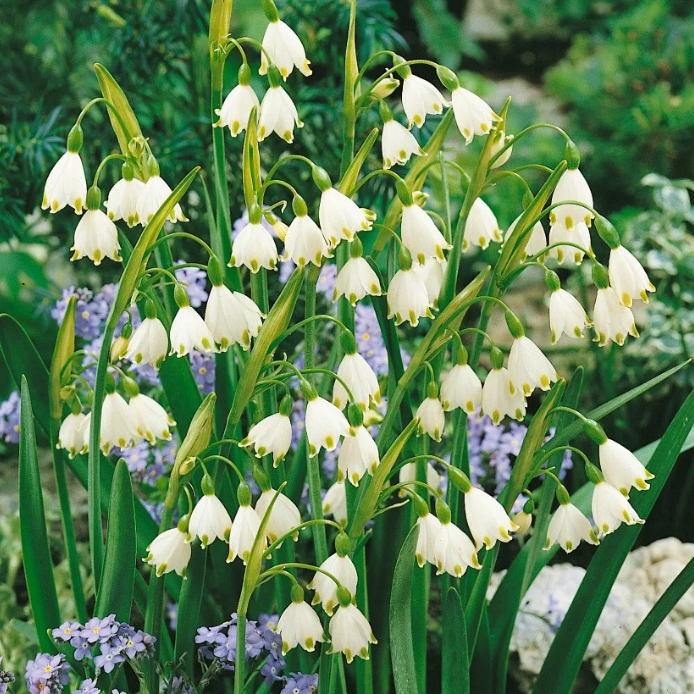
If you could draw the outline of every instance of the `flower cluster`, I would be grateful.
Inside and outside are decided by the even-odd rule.
[[[39,653],[34,660],[27,661],[25,673],[25,680],[29,694],[59,694],[68,683],[70,667],[67,663],[64,655],[54,655]]]
[[[286,678],[284,687],[279,694],[313,694],[318,691],[318,674],[313,674],[292,673]]]
[[[15,681],[15,677],[13,673],[4,670],[0,670],[0,694],[6,694],[9,685]],[[0,666],[2,663],[2,656],[0,656]]]
[[[19,442],[20,423],[20,397],[18,391],[12,391],[6,401],[0,402],[0,438],[6,442],[15,444]]]

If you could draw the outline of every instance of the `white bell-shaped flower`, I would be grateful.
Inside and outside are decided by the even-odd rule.
[[[548,255],[556,258],[559,264],[567,262],[579,265],[582,261],[586,252],[592,249],[590,231],[584,222],[580,221],[569,230],[560,220],[550,226],[549,241],[550,246],[560,244],[549,251]]]
[[[646,469],[633,453],[619,443],[607,438],[599,447],[599,456],[600,466],[607,483],[616,488],[626,496],[632,487],[641,490],[647,490],[651,486],[646,482],[655,476]]]
[[[572,338],[582,338],[584,327],[591,325],[591,321],[580,302],[571,293],[559,288],[551,293],[549,304],[549,320],[552,339],[552,344],[556,343],[563,333]]]
[[[497,541],[508,542],[512,539],[510,533],[517,531],[518,527],[509,517],[502,505],[495,498],[478,488],[472,486],[464,495],[464,499],[466,518],[477,549],[480,549],[483,545],[488,549],[493,548]]]
[[[140,180],[134,177],[131,165],[126,162],[123,166],[123,177],[111,189],[105,202],[108,217],[113,221],[124,220],[130,229],[140,222],[137,208],[139,199],[145,188],[145,184]]]
[[[291,649],[300,646],[308,652],[315,652],[316,643],[324,642],[322,622],[312,607],[303,600],[303,589],[295,583],[292,589],[292,596],[299,598],[291,602],[280,616],[277,626],[277,631],[282,639],[282,650],[283,656]]]
[[[217,127],[228,127],[232,136],[235,137],[247,128],[254,107],[259,113],[260,103],[257,96],[250,83],[251,75],[250,67],[244,62],[239,69],[238,76],[239,82],[226,97],[220,109],[216,109],[215,113],[219,116],[219,120],[213,125]]]
[[[72,207],[77,214],[81,214],[86,203],[87,185],[83,165],[78,151],[71,151],[67,150],[53,167],[46,181],[41,207],[45,210],[49,209],[51,213],[55,213],[67,206]]]
[[[225,542],[229,540],[232,524],[231,518],[224,505],[214,493],[214,484],[209,476],[205,475],[203,479],[203,496],[196,504],[190,517],[187,541],[191,542],[196,538],[200,539],[202,548],[206,547],[217,539]]]
[[[426,286],[418,273],[411,266],[398,270],[391,280],[387,293],[388,318],[395,318],[395,324],[399,325],[407,320],[412,327],[416,327],[421,317],[434,317],[431,310],[433,303],[429,298]]]
[[[326,400],[318,396],[314,389],[309,385],[311,395],[307,395],[307,401],[305,419],[305,426],[309,447],[310,457],[317,455],[323,446],[329,451],[335,450],[340,439],[348,434],[349,426],[347,419],[339,408]]]
[[[285,398],[280,406],[280,412],[270,415],[256,424],[252,426],[248,434],[239,444],[243,447],[252,446],[258,458],[272,453],[274,467],[278,466],[280,462],[286,455],[291,445],[292,439],[292,433],[291,420],[289,415],[291,411],[291,398]]]
[[[152,446],[157,439],[170,440],[171,436],[170,427],[175,425],[175,422],[161,405],[153,399],[140,393],[131,396],[128,405],[135,417],[136,423],[136,431],[140,438],[145,438]]]
[[[339,525],[346,525],[348,519],[346,489],[344,481],[337,481],[329,487],[323,499],[322,508],[324,516],[332,516]]]
[[[256,337],[261,329],[263,314],[253,300],[239,292],[233,292],[223,284],[219,284],[212,287],[207,301],[204,320],[221,352],[225,352],[232,344],[240,344],[244,350],[250,349],[251,339]]]
[[[403,81],[402,101],[403,109],[407,117],[410,129],[413,125],[420,127],[424,124],[427,115],[437,115],[442,113],[444,107],[449,105],[436,87],[429,82],[409,72]]]
[[[509,375],[514,387],[521,390],[526,397],[532,394],[535,388],[539,388],[544,391],[549,390],[551,384],[557,380],[558,374],[549,360],[535,344],[526,335],[522,335],[513,341],[509,357]]]
[[[101,418],[100,444],[104,455],[108,455],[113,447],[125,448],[131,444],[134,440],[138,440],[137,425],[135,414],[123,397],[114,390],[105,395],[102,407]]]
[[[491,418],[496,426],[507,416],[521,421],[527,409],[522,389],[513,387],[508,369],[500,365],[495,367],[487,374],[482,391],[482,412]],[[503,364],[503,354],[499,361]]]
[[[418,431],[418,436],[427,433],[434,441],[440,441],[445,427],[445,414],[441,402],[438,397],[438,389],[435,383],[430,383],[427,391],[428,395],[422,402],[417,409],[416,416],[419,420]]]
[[[578,547],[581,541],[595,545],[599,544],[597,534],[589,521],[578,508],[569,502],[559,505],[550,522],[547,533],[547,537],[544,549],[548,550],[555,544],[559,544],[568,554]]]
[[[506,136],[504,130],[498,130],[495,134],[491,149],[491,156],[493,157],[502,150],[505,146],[513,141],[513,135]],[[491,165],[492,170],[500,167],[507,163],[512,154],[513,146],[509,146]]]
[[[85,433],[88,437],[88,431],[84,430],[83,426],[86,416],[80,411],[72,412],[62,421],[58,434],[58,440],[57,447],[66,450],[71,459],[83,450],[85,443]]]
[[[143,559],[146,563],[156,567],[156,575],[160,576],[174,570],[179,576],[184,576],[191,557],[191,545],[186,541],[187,535],[187,523],[183,518],[178,526],[165,531],[156,537],[147,548],[148,555]]]
[[[137,208],[139,223],[145,226],[149,223],[154,215],[172,193],[170,186],[160,177],[157,166],[156,175],[150,175],[149,179],[146,181],[145,186],[138,197]],[[166,218],[171,222],[182,221],[188,221],[182,211],[181,205],[177,203]]]
[[[350,432],[343,441],[338,457],[338,481],[349,479],[353,486],[357,486],[363,475],[367,472],[373,474],[380,462],[378,448],[369,431],[362,425],[352,427]]]
[[[465,224],[464,235],[462,247],[463,252],[472,246],[480,247],[483,250],[487,248],[490,242],[502,242],[503,237],[496,218],[493,212],[486,202],[480,198],[476,198],[471,208]]]
[[[262,76],[267,73],[269,66],[265,51],[269,54],[271,62],[278,68],[282,77],[285,81],[295,67],[305,76],[310,76],[312,72],[309,65],[302,42],[295,32],[284,22],[278,17],[268,23],[261,46],[266,50],[261,53],[261,64],[259,72]]]
[[[274,542],[280,538],[296,529],[301,523],[301,514],[294,502],[281,492],[278,496],[276,490],[271,487],[262,492],[255,506],[256,513],[262,520],[276,495],[277,497],[269,516],[265,529],[266,534],[270,542]],[[294,538],[298,540],[298,530]]]
[[[91,421],[91,411],[85,415],[83,422],[79,426],[79,435],[81,435],[83,441],[83,445],[80,453],[84,454],[88,452],[89,448],[89,441]]]
[[[459,86],[451,92],[451,98],[454,115],[458,129],[465,139],[466,145],[470,143],[475,135],[480,136],[489,134],[494,124],[499,118],[485,101],[472,92]]]
[[[418,565],[421,569],[427,561],[436,567],[436,548],[439,535],[441,531],[441,523],[437,517],[426,509],[427,513],[423,516],[419,516],[416,523],[419,528],[415,557]]]
[[[398,164],[403,165],[407,163],[412,155],[423,155],[424,151],[420,146],[413,134],[406,128],[391,117],[391,119],[384,122],[382,134],[382,155],[384,168],[389,169]]]
[[[299,118],[296,107],[291,98],[279,83],[274,84],[271,77],[270,87],[265,94],[261,103],[258,130],[258,140],[262,141],[273,132],[289,143],[293,143],[294,127],[301,128],[304,124]],[[271,68],[270,73],[275,71]]]
[[[413,268],[423,281],[425,285],[429,302],[436,308],[438,304],[438,300],[445,277],[447,266],[447,261],[436,258],[427,258],[423,264],[413,264]]]
[[[401,227],[403,244],[420,264],[424,264],[427,259],[434,258],[444,260],[444,250],[448,250],[453,247],[446,240],[427,213],[415,203],[403,206]]]
[[[156,316],[156,310],[150,318],[149,314],[133,332],[129,341],[126,355],[127,359],[137,364],[150,363],[154,368],[158,369],[165,357],[168,349],[168,334],[163,324]]]
[[[631,307],[633,299],[639,298],[648,303],[648,292],[654,292],[655,288],[641,264],[629,250],[621,245],[611,250],[609,261],[609,281],[620,301],[625,307]]]
[[[170,354],[175,354],[179,357],[185,356],[193,349],[203,352],[216,352],[214,337],[202,317],[189,305],[180,305],[172,323],[170,333],[171,349]],[[181,286],[181,290],[185,295],[185,291]]]
[[[333,302],[337,301],[339,297],[344,296],[353,306],[367,295],[380,296],[382,293],[378,276],[369,264],[367,260],[360,256],[350,258],[338,273],[332,298]]]
[[[404,464],[400,469],[399,476],[399,484],[413,483],[417,478],[417,463],[413,462]],[[441,475],[431,462],[427,462],[426,473],[426,480],[428,485],[435,490],[440,490],[442,485],[443,479]],[[407,494],[403,491],[398,494],[403,497]]]
[[[547,240],[543,226],[541,221],[537,221],[534,225],[526,244],[523,254],[523,261],[540,253],[547,247]],[[522,215],[519,215],[511,224],[505,234],[505,241],[511,237]]]
[[[117,262],[121,262],[120,248],[117,229],[115,225],[104,212],[98,208],[88,209],[80,220],[75,231],[71,260],[78,260],[85,256],[93,261],[96,266],[100,265],[102,260],[107,257]]]
[[[320,228],[308,215],[304,214],[295,216],[288,228],[284,242],[285,246],[284,260],[290,259],[301,268],[308,263],[320,266],[324,258],[331,257],[330,248]]]
[[[597,342],[601,346],[607,345],[610,340],[621,346],[625,341],[628,334],[635,338],[639,336],[631,309],[621,304],[617,295],[611,286],[598,289],[593,313],[594,327]]]
[[[644,522],[635,511],[625,496],[618,490],[603,480],[595,485],[592,498],[592,515],[598,530],[601,536],[613,533],[623,522],[628,525],[643,524]]]
[[[437,576],[446,573],[457,578],[461,577],[469,566],[476,569],[480,568],[475,547],[472,542],[464,532],[448,519],[442,522],[437,534],[434,553],[437,570]]]
[[[343,653],[347,663],[351,663],[356,656],[366,660],[369,660],[369,643],[376,644],[377,642],[370,625],[368,621],[355,605],[351,603],[345,604],[340,603],[339,607],[329,623],[329,631],[331,639],[331,646],[328,653]]]
[[[590,207],[594,206],[592,193],[584,177],[578,168],[565,170],[555,188],[552,197],[552,205],[566,201],[578,201]],[[594,215],[587,209],[581,205],[569,204],[561,204],[550,212],[550,222],[553,226],[557,223],[571,231],[580,223],[590,226]]]
[[[251,495],[247,485],[240,486],[238,491],[240,504],[232,524],[231,532],[229,536],[229,553],[226,562],[232,562],[237,556],[241,558],[244,564],[247,564],[252,549],[260,529],[261,519],[257,512],[250,505]],[[260,541],[264,550],[267,546],[267,538],[263,536]],[[243,500],[249,503],[241,503],[242,495],[247,495]]]
[[[346,384],[354,400],[364,412],[372,401],[377,404],[381,403],[380,389],[377,377],[373,370],[365,359],[358,353],[356,343],[351,333],[345,333],[341,341],[345,354],[337,370],[337,378],[334,382],[332,403],[342,411],[349,402],[348,394],[341,381]]]
[[[321,192],[319,208],[319,217],[320,227],[326,239],[333,248],[343,240],[352,241],[358,232],[370,230],[372,226],[372,222],[367,213],[352,200],[334,188],[330,186]]]
[[[262,268],[272,270],[276,269],[278,261],[278,254],[276,244],[270,233],[260,222],[260,216],[256,216],[255,210],[251,220],[240,232],[233,241],[232,252],[229,266],[234,267],[246,266],[255,274]]]
[[[466,363],[462,364],[458,363],[443,377],[441,387],[441,399],[444,411],[450,411],[459,408],[468,414],[474,413],[482,404],[482,385],[479,378],[470,365]]]
[[[320,566],[322,570],[333,575],[353,596],[356,591],[358,578],[356,569],[352,561],[346,553],[336,552],[328,557]],[[326,613],[330,616],[338,604],[336,583],[324,573],[316,572],[312,580],[308,585],[308,589],[314,591],[313,605],[321,603]]]

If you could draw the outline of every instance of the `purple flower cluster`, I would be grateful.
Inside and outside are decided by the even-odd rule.
[[[190,353],[191,367],[195,380],[203,395],[207,395],[214,390],[215,382],[215,364],[214,355],[200,352],[193,350]]]
[[[84,679],[77,690],[75,690],[75,694],[100,694],[100,691],[96,683],[96,679]]]
[[[62,295],[51,312],[51,316],[60,324],[63,319],[69,299],[73,296],[77,298],[75,317],[75,335],[87,340],[93,340],[101,335],[111,308],[114,294],[112,290],[113,285],[107,285],[97,294],[87,288],[77,288],[73,285],[63,290]]]
[[[164,682],[164,691],[168,694],[195,694],[195,688],[190,684],[188,684],[185,678],[180,676],[174,676],[170,682]]]
[[[279,694],[314,694],[318,689],[318,674],[312,674],[291,673],[285,680],[285,685]]]
[[[359,353],[367,362],[376,374],[380,375],[388,373],[388,357],[380,326],[375,311],[371,305],[360,303],[356,305],[355,316],[355,336]],[[401,348],[401,354],[405,368],[410,360],[410,356]]]
[[[52,632],[53,638],[59,643],[68,644],[74,648],[74,658],[79,661],[85,658],[92,660],[98,672],[112,673],[114,667],[128,659],[133,660],[147,657],[152,654],[156,638],[123,622],[118,622],[113,614],[103,619],[95,617],[83,625],[75,622],[66,622]]]
[[[207,279],[207,275],[205,271],[199,268],[193,267],[179,268],[175,272],[176,279],[183,284],[189,297],[190,303],[194,308],[198,308],[208,299],[208,293],[206,289]],[[182,264],[186,261],[179,260],[177,264]]]
[[[10,394],[9,398],[0,404],[0,438],[6,442],[15,444],[19,442],[20,422],[20,397],[18,391],[14,391]]]
[[[69,668],[64,655],[53,655],[41,653],[36,656],[35,660],[29,660],[26,666],[25,678],[29,694],[59,694],[69,681]]]
[[[275,630],[278,619],[277,615],[262,614],[257,621],[246,620],[246,630],[245,653],[246,660],[266,659],[260,672],[268,685],[280,679],[285,664],[282,654],[282,638]],[[199,647],[199,655],[206,660],[215,662],[223,670],[233,670],[236,656],[237,616],[235,612],[228,621],[216,626],[198,628],[195,640]]]
[[[15,678],[14,674],[8,671],[0,670],[0,694],[6,694],[8,687],[8,685],[14,682]],[[0,656],[0,666],[2,663],[2,656]]]
[[[173,439],[153,446],[145,440],[130,448],[116,450],[115,455],[124,459],[127,464],[133,480],[139,482],[154,486],[173,464],[175,458],[176,442]]]

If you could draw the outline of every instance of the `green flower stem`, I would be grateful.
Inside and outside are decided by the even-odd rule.
[[[245,650],[246,628],[246,613],[245,609],[237,611],[237,624],[236,643],[237,643],[235,664],[234,681],[234,694],[243,694],[245,682],[245,659],[246,655]],[[244,644],[240,648],[239,644]]]
[[[414,59],[412,60],[404,61],[396,66],[390,68],[374,80],[367,90],[361,95],[357,101],[357,106],[361,106],[370,95],[374,88],[384,79],[391,76],[394,72],[407,66],[418,65],[427,65],[437,70],[441,65],[433,61],[424,59]]]
[[[501,180],[501,179],[510,177],[518,181],[522,184],[524,192],[533,195],[526,180],[518,173],[512,170],[500,170],[489,176],[485,185],[483,192]]]
[[[342,531],[342,527],[334,521],[323,519],[313,519],[308,521],[303,522],[284,535],[280,537],[276,540],[264,551],[263,556],[266,558],[271,555],[274,550],[275,549],[286,540],[296,533],[305,528],[320,524],[333,527],[339,532]]]
[[[524,129],[514,136],[512,140],[504,145],[490,160],[490,166],[521,138],[532,131],[543,128],[555,130],[561,134],[567,143],[571,141],[567,133],[560,127],[550,123],[536,123]]]
[[[271,345],[271,349],[275,348],[283,341],[297,330],[303,328],[310,322],[322,320],[335,323],[341,328],[343,332],[352,332],[340,320],[329,314],[318,314],[302,320],[294,324],[282,333]]]
[[[98,166],[94,175],[93,182],[94,187],[98,186],[98,181],[101,173],[106,164],[110,161],[115,160],[127,161],[127,157],[123,155],[114,153],[108,155],[102,160]]]
[[[158,247],[174,238],[186,238],[196,242],[204,248],[210,256],[215,256],[214,252],[210,246],[203,240],[199,237],[187,232],[179,231],[175,231],[166,234],[160,238],[148,248],[146,252],[149,253]]]

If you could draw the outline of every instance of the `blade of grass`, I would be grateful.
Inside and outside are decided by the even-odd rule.
[[[442,653],[442,683],[441,694],[470,694],[470,672],[468,648],[464,614],[460,596],[455,588],[451,586],[447,593],[443,618]]]

